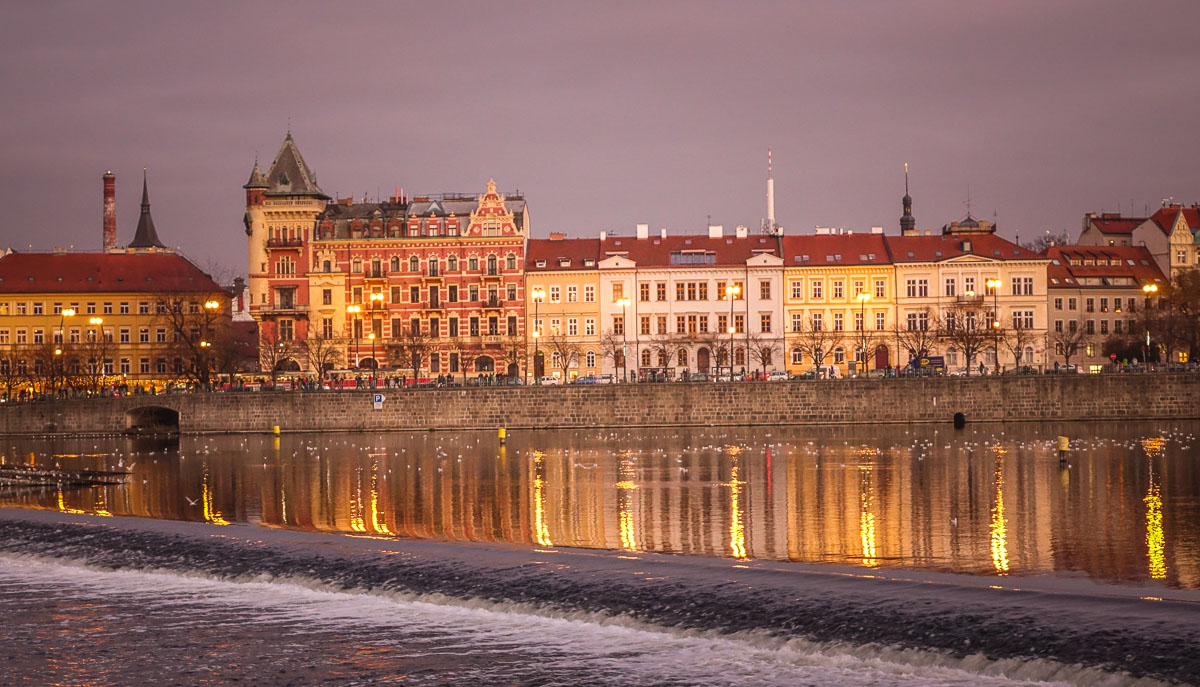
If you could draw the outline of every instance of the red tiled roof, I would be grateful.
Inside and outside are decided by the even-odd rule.
[[[1177,205],[1162,208],[1153,214],[1152,218],[1157,226],[1165,233],[1169,233],[1173,228],[1178,214],[1182,213],[1188,228],[1194,231],[1200,228],[1200,208],[1195,206],[1186,208]]]
[[[0,293],[104,293],[139,292],[179,293],[183,292],[216,293],[224,290],[211,278],[182,256],[173,253],[123,254],[89,253],[14,253],[0,257]]]
[[[1123,217],[1112,217],[1098,216],[1090,219],[1090,224],[1096,227],[1102,234],[1111,235],[1131,235],[1136,228],[1145,222],[1147,218]]]
[[[858,265],[877,264],[886,264],[890,262],[884,235],[880,234],[836,234],[832,235],[810,235],[786,236],[783,240],[785,264],[791,266]]]
[[[1146,283],[1165,283],[1165,278],[1149,251],[1143,246],[1055,246],[1047,249],[1047,255],[1052,261],[1047,270],[1050,288],[1079,288],[1078,277],[1133,277],[1139,286]],[[1088,260],[1103,264],[1086,265],[1082,263]],[[1070,265],[1071,259],[1076,259],[1082,264]]]
[[[714,238],[704,235],[650,236],[644,239],[624,236],[608,237],[600,244],[600,258],[604,259],[617,254],[625,255],[640,267],[671,266],[671,253],[701,252],[714,254],[714,262],[699,266],[720,266],[743,265],[752,257],[761,252],[778,255],[778,244],[775,238],[759,234],[753,234],[743,238],[732,236]],[[675,265],[682,268],[689,265]]]
[[[923,262],[937,262],[968,254],[963,250],[965,241],[970,243],[970,254],[993,260],[1029,260],[1046,259],[1043,255],[1030,251],[1008,240],[992,234],[981,233],[975,234],[916,236],[887,236],[886,241],[892,261],[896,263]]]
[[[539,272],[586,269],[596,269],[596,263],[586,267],[583,262],[589,258],[598,262],[602,258],[599,239],[571,238],[573,239],[529,239],[527,243],[525,271],[530,272]],[[565,265],[561,264],[561,260],[568,260],[569,264]],[[544,261],[543,266],[538,266],[539,261]]]

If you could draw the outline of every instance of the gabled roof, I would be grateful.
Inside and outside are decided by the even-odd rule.
[[[267,195],[306,195],[329,199],[317,184],[315,175],[306,164],[289,130],[280,149],[266,174]]]
[[[256,159],[248,181],[243,187],[244,189],[259,188],[268,188],[269,186],[259,167],[257,159]]]
[[[1200,229],[1200,206],[1185,207],[1177,205],[1162,208],[1153,214],[1151,218],[1154,222],[1164,233],[1169,234],[1173,229],[1178,218],[1181,213],[1187,226],[1193,233]]]
[[[889,257],[883,234],[832,234],[830,235],[811,235],[785,236],[783,241],[785,266],[820,266],[889,264]]]
[[[1045,256],[1031,251],[994,234],[944,235],[925,236],[886,236],[885,239],[891,259],[895,263],[937,262],[973,255],[988,260],[1048,260]]]
[[[148,186],[146,176],[144,171],[142,204],[141,202],[141,212],[134,239],[129,244],[129,248],[166,248],[158,238],[150,210],[150,204],[148,196]]]
[[[600,253],[600,239],[573,238],[571,239],[531,239],[527,242],[525,272],[548,272],[570,270],[596,270],[598,261],[606,257]],[[593,261],[590,265],[584,265],[587,260]]]
[[[1133,278],[1139,286],[1148,283],[1165,283],[1165,278],[1149,250],[1142,246],[1055,246],[1048,249],[1046,255],[1051,261],[1047,268],[1048,288],[1079,288],[1079,279],[1089,277],[1111,278],[1116,277]],[[1081,264],[1072,265],[1073,260]]]
[[[617,254],[625,255],[636,263],[639,268],[654,267],[676,267],[687,268],[689,264],[671,260],[673,254],[686,255],[712,254],[711,262],[702,262],[691,263],[700,266],[744,266],[747,260],[760,252],[778,255],[778,244],[776,238],[758,234],[753,234],[746,237],[726,236],[719,238],[711,238],[707,235],[650,236],[643,239],[625,236],[609,236],[600,242],[600,259]]]
[[[1147,218],[1125,217],[1112,213],[1106,213],[1089,218],[1089,223],[1104,235],[1121,235],[1126,236],[1131,235],[1136,228],[1145,222]]]
[[[138,292],[165,293],[216,293],[224,291],[214,280],[182,256],[172,253],[24,253],[14,252],[0,258],[0,293],[10,294],[53,293],[115,293]]]

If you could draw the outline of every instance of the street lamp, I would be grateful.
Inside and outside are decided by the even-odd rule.
[[[355,304],[347,307],[347,311],[352,317],[352,331],[355,343],[355,370],[359,365],[359,340],[360,330],[358,326],[358,315],[362,310],[360,305]]]
[[[374,386],[375,376],[375,371],[377,368],[377,361],[375,355],[375,340],[376,336],[374,330],[368,334],[368,337],[371,342],[371,353],[372,369],[371,376],[372,386]],[[414,376],[416,373],[414,370]]]
[[[66,338],[64,323],[65,318],[74,317],[77,312],[72,308],[66,308],[61,310],[60,314],[59,339],[57,342],[59,346],[55,348],[55,359],[59,368],[59,372],[60,382],[65,381],[65,366],[62,356]]]
[[[728,331],[730,338],[730,349],[728,353],[729,357],[730,381],[733,381],[734,371],[734,334],[736,330],[734,323],[734,298],[740,294],[741,288],[736,284],[731,283],[726,286],[725,291],[726,297],[730,304],[730,311]]]
[[[99,382],[102,375],[103,365],[103,361],[97,357],[99,348],[98,346],[93,349],[91,364],[91,372],[94,376],[94,380],[93,393],[99,393]],[[103,317],[91,317],[88,322],[95,328],[89,333],[92,341],[97,341],[102,334],[100,331],[100,326],[103,322]]]
[[[544,300],[546,293],[544,287],[534,287],[531,293],[535,308],[534,326],[531,335],[534,340],[534,360],[533,369],[535,376],[534,383],[540,385],[540,377],[536,375],[536,364],[538,360],[538,339],[540,336],[540,321],[538,317],[539,304]],[[527,364],[527,371],[531,368]]]
[[[622,333],[623,337],[622,360],[622,364],[624,375],[624,380],[627,384],[629,380],[627,358],[627,335],[629,323],[626,311],[631,302],[630,298],[621,298],[617,300],[617,304],[622,310]]]
[[[1148,359],[1151,343],[1151,339],[1149,330],[1150,320],[1149,310],[1152,296],[1158,292],[1158,285],[1149,283],[1142,286],[1142,289],[1145,295],[1145,307],[1144,307],[1146,322],[1146,344],[1143,353],[1144,362],[1149,363]]]
[[[865,305],[871,298],[870,294],[864,291],[857,293],[856,298],[860,303],[860,317],[861,337],[860,356],[861,358],[859,375],[865,374],[866,367],[867,355],[865,347],[866,343],[866,334]]]
[[[1002,282],[999,278],[986,280],[986,287],[992,291],[994,299],[994,307],[992,325],[994,336],[994,366],[995,374],[999,374],[999,361],[998,348],[1000,324],[1000,317],[998,309],[998,292]]]

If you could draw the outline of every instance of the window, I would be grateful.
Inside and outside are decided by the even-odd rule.
[[[683,315],[676,315],[676,333],[681,335],[686,334],[686,317]]]
[[[696,300],[697,293],[696,284],[695,282],[689,282],[686,284],[687,300],[691,301]]]
[[[708,281],[698,282],[698,300],[708,300]]]
[[[476,337],[480,336],[480,323],[478,317],[473,316],[469,318],[469,336]]]
[[[557,285],[551,285],[549,288],[549,302],[553,303],[557,303],[561,302],[561,287]]]
[[[740,334],[745,334],[745,318],[744,314],[739,313],[734,315],[734,323],[735,333]]]
[[[800,348],[796,347],[796,348],[791,349],[791,364],[796,365],[802,364],[803,360],[803,353]]]
[[[1067,299],[1067,305],[1068,303],[1067,310],[1073,311],[1077,309],[1077,299],[1073,297]]]
[[[767,313],[762,313],[760,316],[760,329],[762,333],[771,333],[772,327],[771,314]]]
[[[322,332],[321,336],[326,339],[330,339],[333,338],[333,319],[327,317],[322,319]]]
[[[760,280],[760,300],[770,300],[771,296],[771,282],[768,280]]]
[[[121,302],[119,305],[119,313],[123,315],[127,315],[130,311],[130,307],[128,302]]]
[[[1012,281],[1012,295],[1033,295],[1034,291],[1033,281],[1034,282],[1033,276],[1025,277],[1014,277]]]
[[[818,332],[823,330],[823,313],[814,313],[811,317],[812,332]]]
[[[1113,332],[1116,334],[1122,334],[1122,320],[1113,320]]]
[[[832,298],[836,299],[840,299],[844,297],[843,280],[833,280],[831,284]]]
[[[803,295],[802,281],[791,281],[790,286],[791,298],[796,299],[801,299]]]
[[[514,282],[506,285],[506,296],[507,300],[512,301],[517,301],[517,286]]]
[[[791,313],[791,331],[795,332],[799,332],[803,331],[803,315],[800,313]]]
[[[278,321],[278,331],[280,340],[285,341],[290,341],[294,339],[294,320],[283,318]]]
[[[43,302],[33,302],[32,315],[43,315]],[[88,314],[95,314],[95,303],[88,303]]]
[[[658,316],[656,322],[656,334],[663,335],[667,334],[667,316]]]
[[[1104,335],[1108,334],[1109,326],[1109,320],[1100,320],[1100,334]]]
[[[488,319],[487,336],[496,336],[499,334],[498,317],[494,316],[490,316]]]
[[[578,286],[572,285],[567,286],[567,302],[574,303],[578,301]],[[509,300],[516,300],[515,293]]]
[[[480,301],[480,290],[478,284],[473,284],[468,286],[468,302],[476,302]]]
[[[513,315],[507,316],[507,330],[506,330],[509,335],[515,335],[518,333],[518,329],[517,316]]]
[[[157,343],[166,343],[166,328],[157,328],[155,334],[155,339]]]
[[[833,349],[834,363],[837,364],[845,364],[845,351],[843,347],[839,346]]]
[[[1100,298],[1099,302],[1100,304],[1100,312],[1104,313],[1108,311],[1108,298]]]
[[[595,336],[595,318],[586,318],[584,322],[584,328],[585,336]]]
[[[956,297],[956,279],[952,277],[947,277],[945,280],[945,297]]]
[[[665,301],[666,299],[667,286],[665,282],[657,282],[655,286],[656,288],[656,301]]]
[[[448,335],[451,337],[459,337],[459,319],[455,317],[451,317],[448,321]]]
[[[681,301],[685,299],[685,285],[682,281],[675,284],[676,288],[676,301]]]
[[[419,286],[410,286],[410,302],[415,304],[421,302],[421,291]]]
[[[150,342],[149,328],[145,327],[141,327],[139,330],[139,343],[145,344]]]
[[[1057,333],[1063,333],[1063,320],[1054,320],[1054,331]]]
[[[844,331],[844,317],[843,313],[833,313],[833,331]]]
[[[26,303],[22,302],[16,302],[15,313],[17,315],[26,315]]]
[[[1085,321],[1085,334],[1091,335],[1095,333],[1095,324],[1094,320],[1089,319]]]
[[[587,350],[585,357],[585,361],[586,367],[590,368],[594,368],[596,365],[596,353],[592,350]]]
[[[885,280],[875,280],[874,285],[874,298],[878,299],[882,299],[886,297]]]
[[[1085,298],[1085,312],[1091,313],[1095,311],[1095,298]]]
[[[1059,297],[1055,297],[1053,301],[1053,306],[1055,310],[1061,311],[1063,308],[1063,298]]]
[[[578,336],[578,318],[568,318],[567,323],[567,336],[574,337]],[[648,328],[648,321],[647,323],[647,330]]]
[[[864,318],[862,312],[854,313],[854,331],[862,331],[864,328]]]
[[[650,301],[650,284],[644,282],[639,284],[639,301],[646,302]]]
[[[646,336],[651,334],[651,325],[650,316],[640,316],[639,323],[639,330],[641,335]]]
[[[324,289],[322,292],[322,305],[332,305],[332,289]]]
[[[33,344],[40,344],[44,343],[44,330],[39,328],[33,330]]]
[[[617,282],[612,284],[612,302],[616,302],[624,297],[623,282]]]
[[[517,260],[515,254],[510,253],[506,257],[506,269],[511,271],[517,269]]]
[[[876,315],[875,329],[879,331],[886,329],[886,314],[883,312],[877,312]]]
[[[819,299],[823,298],[823,281],[814,279],[811,283],[811,299]]]
[[[624,335],[624,319],[623,315],[614,315],[612,322],[612,330],[615,335]]]
[[[584,301],[590,303],[595,301],[595,285],[584,285]]]
[[[686,367],[688,364],[688,352],[684,349],[679,349],[677,352],[677,365],[681,367]]]
[[[928,280],[924,278],[910,278],[906,280],[906,295],[910,298],[924,298],[928,297]]]
[[[458,263],[458,257],[455,255],[451,255],[447,257],[447,271],[458,271],[459,268]]]
[[[119,342],[123,344],[131,343],[131,330],[127,327],[122,327],[119,331]],[[59,340],[61,340],[61,333],[59,333]]]
[[[447,301],[453,303],[457,303],[459,299],[458,298],[458,285],[448,285]]]
[[[907,329],[910,331],[924,331],[928,330],[929,316],[927,312],[909,312],[907,315]]]

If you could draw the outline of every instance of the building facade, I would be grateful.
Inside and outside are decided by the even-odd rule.
[[[561,234],[551,234],[550,239],[533,239],[529,241],[525,272],[525,311],[528,321],[530,355],[529,378],[553,376],[565,381],[577,378],[603,374],[605,356],[601,344],[600,274],[598,269],[600,241],[596,239],[567,239]]]
[[[525,367],[524,269],[529,220],[524,198],[499,193],[491,180],[481,195],[447,194],[409,198],[398,193],[384,201],[331,200],[319,187],[289,134],[265,176],[255,164],[247,189],[246,231],[249,238],[251,313],[260,323],[263,365],[286,371],[374,370],[385,365],[407,371],[414,378],[475,373],[518,376]]]

